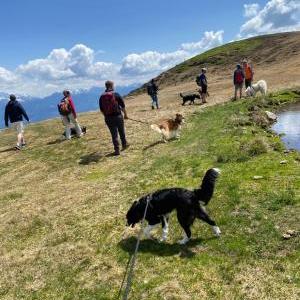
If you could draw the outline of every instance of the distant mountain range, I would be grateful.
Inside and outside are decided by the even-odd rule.
[[[43,98],[33,97],[21,95],[17,95],[17,99],[21,102],[29,116],[31,122],[35,122],[53,118],[59,116],[57,109],[57,105],[62,98],[62,93],[54,93],[50,95]],[[94,87],[87,90],[78,90],[72,93],[73,98],[77,112],[84,112],[97,110],[99,109],[98,104],[99,95],[103,92],[103,89]],[[0,128],[3,128],[5,126],[4,121],[4,113],[6,104],[7,104],[9,95],[0,91]],[[118,87],[117,92],[124,96],[134,89],[138,88],[138,85],[129,85],[131,86]]]

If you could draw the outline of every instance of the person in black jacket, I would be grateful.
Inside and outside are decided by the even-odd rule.
[[[101,111],[105,118],[105,122],[109,129],[111,134],[112,140],[114,147],[114,151],[113,155],[117,156],[120,155],[119,143],[118,136],[119,135],[121,140],[122,146],[122,150],[125,150],[129,145],[127,142],[125,132],[124,119],[128,118],[126,110],[124,101],[120,94],[119,94],[114,91],[114,83],[111,81],[106,81],[105,84],[106,89],[104,93],[100,96],[99,101],[99,107]],[[123,118],[122,112],[125,116]]]
[[[150,97],[151,97],[152,103],[152,109],[156,108],[155,107],[155,105],[158,110],[159,108],[158,99],[157,95],[158,91],[158,87],[155,82],[153,78],[147,85],[147,92]]]
[[[24,135],[24,131],[23,116],[29,123],[29,119],[27,114],[20,102],[17,101],[15,95],[10,95],[9,97],[10,101],[7,104],[5,108],[5,126],[8,127],[9,125],[9,120],[13,128],[15,128],[18,134],[17,137],[17,144],[15,148],[17,150],[19,150],[26,145]]]

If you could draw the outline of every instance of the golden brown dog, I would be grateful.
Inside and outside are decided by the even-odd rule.
[[[166,142],[171,139],[178,139],[180,136],[181,125],[184,123],[184,119],[183,115],[179,114],[176,114],[175,119],[166,119],[157,124],[153,124],[152,123],[151,128],[161,134],[162,136],[163,141]]]

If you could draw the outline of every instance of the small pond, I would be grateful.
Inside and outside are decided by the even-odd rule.
[[[278,113],[278,119],[276,123],[271,128],[278,134],[283,134],[281,138],[284,143],[288,149],[296,149],[300,152],[300,102],[295,103],[284,108],[284,110]]]

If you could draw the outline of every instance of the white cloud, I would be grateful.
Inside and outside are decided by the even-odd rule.
[[[240,31],[240,36],[251,36],[261,34],[281,32],[290,31],[300,30],[300,1],[292,0],[271,0],[259,11],[259,6],[255,4],[244,5],[245,11],[244,15],[248,20],[241,26]]]
[[[166,70],[187,59],[194,55],[219,45],[223,43],[223,31],[219,31],[215,32],[211,31],[204,33],[204,37],[199,41],[194,43],[186,43],[182,44],[180,48],[173,52],[162,53],[155,51],[148,51],[143,53],[137,54],[135,53],[127,55],[123,60],[121,70],[121,74],[125,75],[134,76],[150,74],[153,75],[159,72]]]
[[[208,49],[221,45],[223,42],[223,37],[224,31],[218,31],[216,32],[210,31],[204,33],[204,37],[199,41],[194,43],[185,43],[181,45],[181,49],[187,51],[194,53],[195,52],[202,52]]]
[[[114,80],[120,85],[128,85],[134,83],[142,83],[161,72],[170,68],[194,55],[223,43],[223,31],[212,32],[205,32],[203,37],[200,41],[193,43],[184,43],[177,50],[170,52],[147,51],[139,54],[130,54],[125,57],[120,65],[111,62],[97,61],[96,56],[100,53],[82,44],[76,44],[70,49],[54,49],[44,58],[40,58],[32,60],[20,65],[13,71],[0,67],[0,91],[11,92],[36,96],[44,96],[53,92],[62,90],[66,88],[73,90],[95,86],[103,85],[104,81],[108,79]]]
[[[96,61],[94,56],[98,54],[92,49],[82,44],[78,44],[68,50],[63,48],[59,49],[53,49],[46,58],[41,58],[29,61],[27,63],[19,65],[14,72],[8,70],[4,68],[0,67],[0,91],[14,91],[17,93],[24,93],[36,96],[43,96],[63,89],[67,87],[73,88],[88,88],[99,84],[103,85],[103,81],[108,78],[117,78],[120,67],[114,63],[108,62]]]
[[[134,76],[138,75],[149,74],[165,70],[189,57],[188,56],[188,52],[182,50],[178,50],[178,51],[166,53],[162,53],[154,51],[149,51],[139,54],[130,54],[124,58],[122,63],[121,74],[125,75]]]
[[[13,81],[14,79],[15,81],[16,76],[10,71],[2,67],[0,67],[0,84],[7,83],[9,83]]]
[[[246,18],[250,18],[254,17],[258,14],[260,6],[258,5],[260,4],[255,3],[253,4],[244,4],[244,15]]]

